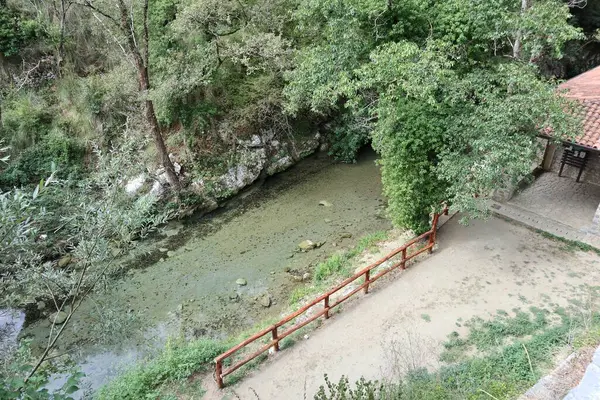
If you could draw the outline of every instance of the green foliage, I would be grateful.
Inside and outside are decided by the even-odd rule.
[[[361,123],[361,119],[355,117],[349,113],[344,113],[332,123],[333,127],[330,140],[331,144],[329,154],[339,160],[346,162],[355,162],[357,153],[370,139],[369,135],[371,126],[370,124]]]
[[[514,317],[500,316],[493,320],[487,321],[478,320],[473,322],[470,330],[468,342],[481,350],[502,344],[506,337],[524,337],[532,334],[541,329],[547,327],[548,323],[546,317],[546,313],[537,309],[533,319],[530,313],[518,311]]]
[[[344,266],[346,265],[347,259],[343,254],[338,253],[330,257],[325,261],[318,264],[315,269],[314,275],[314,279],[317,283],[324,280],[335,274],[338,274],[344,270]]]
[[[382,179],[389,206],[389,215],[397,225],[413,229],[417,234],[430,229],[430,214],[433,210],[433,206],[440,204],[446,196],[447,183],[437,177],[436,165],[439,161],[439,153],[443,145],[443,136],[445,128],[444,119],[445,115],[440,112],[428,112],[428,106],[423,103],[415,103],[400,102],[395,107],[383,106],[377,129],[373,134],[374,146],[381,155]]]
[[[53,165],[59,166],[60,170],[57,176],[61,178],[76,177],[81,170],[83,157],[85,153],[81,145],[73,140],[58,132],[52,132],[37,143],[23,151],[10,165],[7,169],[0,174],[0,186],[9,187],[27,185],[32,183],[48,175],[52,172]]]
[[[171,382],[184,380],[194,373],[203,371],[209,366],[215,357],[228,349],[227,344],[209,340],[198,340],[187,343],[168,342],[165,350],[156,357],[129,370],[99,390],[96,397],[100,400],[119,400],[153,398],[159,396],[161,386]]]
[[[442,360],[454,363],[443,366],[436,372],[429,372],[423,369],[412,370],[398,382],[390,382],[382,385],[362,379],[354,385],[350,385],[347,378],[343,377],[337,384],[332,384],[326,376],[326,383],[315,396],[315,400],[351,399],[355,400],[380,399],[417,400],[422,399],[473,399],[486,400],[490,398],[503,399],[514,399],[534,384],[550,365],[556,351],[570,342],[574,336],[584,339],[594,336],[600,325],[600,319],[596,314],[592,324],[586,325],[581,318],[568,316],[561,313],[561,323],[552,325],[546,321],[546,312],[533,308],[533,314],[518,312],[513,318],[503,314],[488,322],[478,319],[472,321],[468,340],[460,339],[457,333],[451,334],[448,341],[444,344],[446,351],[442,356]],[[484,344],[478,354],[466,356],[469,347]],[[447,359],[450,349],[460,350],[460,357]]]
[[[533,62],[540,57],[561,57],[563,43],[581,38],[580,31],[569,24],[569,9],[558,0],[533,0],[524,12],[517,1],[443,0],[429,6],[424,2],[406,2],[392,6],[383,1],[354,2],[349,5],[338,2],[304,1],[295,13],[301,32],[311,38],[311,43],[300,50],[297,60],[298,67],[288,75],[289,82],[284,91],[291,112],[306,109],[327,114],[343,106],[358,120],[373,121],[372,141],[381,156],[384,189],[389,200],[390,214],[396,224],[419,232],[427,229],[428,215],[443,200],[448,200],[456,209],[477,215],[483,210],[481,199],[487,198],[494,189],[505,187],[527,174],[537,150],[536,137],[540,129],[551,126],[557,135],[570,135],[576,131],[577,120],[565,116],[566,102],[555,96],[553,83],[541,79]],[[338,135],[342,144],[362,140],[363,131],[345,130],[344,135]],[[517,36],[522,46],[520,52],[513,48]],[[430,29],[422,30],[415,27],[420,23]]]
[[[53,366],[47,365],[38,373],[29,379],[25,379],[33,367],[29,343],[25,340],[14,353],[4,360],[0,369],[0,398],[8,400],[20,400],[24,399],[31,400],[72,400],[71,395],[80,389],[78,385],[84,374],[80,372],[70,371],[67,379],[60,389],[51,392],[51,391],[44,387],[49,383],[49,377],[53,370]]]
[[[42,35],[42,31],[41,27],[37,21],[28,18],[12,8],[5,5],[0,4],[0,54],[6,57],[14,56],[18,54],[31,42],[37,39]]]
[[[384,240],[387,236],[387,232],[375,232],[377,233],[370,234],[360,239],[356,246],[347,252],[339,253],[334,254],[325,261],[318,264],[315,268],[313,279],[315,283],[319,283],[333,276],[345,276],[351,273],[351,260],[364,251],[374,245],[378,242]]]
[[[52,120],[52,116],[49,109],[49,105],[41,94],[30,92],[21,94],[16,93],[6,98],[2,104],[2,135],[13,151],[24,150],[38,142],[50,129]]]

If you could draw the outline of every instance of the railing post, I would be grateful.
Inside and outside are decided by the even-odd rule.
[[[277,326],[274,326],[271,332],[272,332],[272,338],[274,342],[275,342],[273,347],[275,352],[279,351],[279,343],[277,330]]]
[[[400,266],[402,270],[406,269],[406,254],[407,250],[405,247],[402,251],[402,260]]]
[[[325,314],[324,312],[325,319],[329,319],[329,296],[326,296],[324,299],[324,304]]]
[[[368,292],[370,280],[370,270],[367,270],[365,273],[365,282],[364,293],[367,294]]]
[[[216,363],[215,372],[217,383],[219,389],[223,389],[224,388],[224,384],[222,374],[222,362],[221,360],[217,360]]]

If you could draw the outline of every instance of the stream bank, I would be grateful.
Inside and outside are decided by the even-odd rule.
[[[266,180],[262,186],[249,189],[217,211],[203,217],[192,216],[183,221],[170,223],[153,239],[140,243],[130,257],[138,263],[120,281],[108,283],[106,295],[92,297],[83,304],[67,329],[56,352],[70,354],[87,375],[86,383],[96,389],[134,360],[144,356],[163,346],[168,337],[201,338],[226,338],[269,318],[276,318],[285,309],[290,292],[310,275],[312,266],[338,250],[353,246],[362,235],[391,228],[390,222],[384,218],[384,203],[375,152],[363,151],[356,164],[336,164],[322,154],[312,156],[287,170]],[[48,333],[49,320],[42,319],[25,328],[20,336],[33,338],[33,345],[42,346]],[[305,240],[321,244],[318,248],[303,252],[298,250],[298,244]]]

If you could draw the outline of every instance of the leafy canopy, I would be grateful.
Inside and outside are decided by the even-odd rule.
[[[569,24],[569,10],[562,2],[555,0],[532,0],[525,10],[517,0],[454,0],[389,2],[381,0],[334,2],[308,0],[302,2],[296,15],[301,33],[312,41],[298,52],[296,69],[288,74],[289,84],[285,90],[290,112],[307,109],[323,113],[341,111],[352,114],[364,126],[369,126],[374,147],[380,152],[384,187],[390,202],[391,216],[397,224],[419,231],[427,228],[429,211],[443,200],[449,200],[457,209],[477,214],[483,210],[481,199],[488,197],[493,190],[504,188],[527,174],[538,150],[537,135],[544,127],[551,126],[559,134],[571,134],[576,122],[564,113],[568,104],[555,93],[553,84],[541,77],[535,62],[539,57],[561,57],[563,43],[580,37],[580,31]]]

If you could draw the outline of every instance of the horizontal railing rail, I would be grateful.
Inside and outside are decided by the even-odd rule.
[[[224,388],[224,378],[265,352],[272,348],[275,352],[279,351],[279,345],[280,341],[322,316],[327,320],[331,310],[362,290],[368,294],[370,284],[397,268],[405,269],[407,262],[425,251],[431,253],[436,241],[437,226],[440,214],[436,213],[433,216],[431,229],[407,242],[397,249],[346,279],[324,294],[318,297],[291,314],[285,317],[273,325],[257,333],[215,358],[215,378],[219,388]],[[242,359],[223,369],[225,360],[233,356],[242,349],[266,336],[270,334],[270,341]],[[307,312],[311,308],[322,303],[322,309],[302,321],[297,323],[280,333],[280,328]],[[335,294],[360,278],[364,278],[363,282],[358,286],[338,299],[332,299]],[[377,272],[374,276],[370,274],[373,270],[400,254],[400,259],[389,267]],[[428,239],[427,245],[409,253],[409,249],[426,238]],[[448,216],[448,208],[444,207],[442,213]]]

